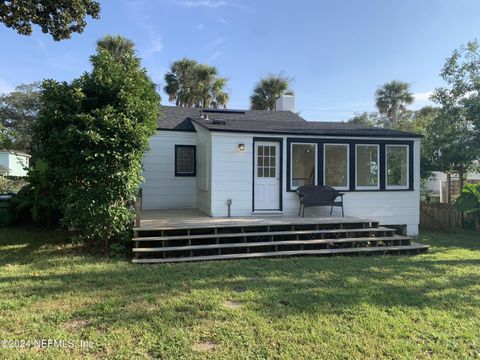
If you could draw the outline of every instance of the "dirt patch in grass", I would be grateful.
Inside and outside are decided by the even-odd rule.
[[[216,349],[217,345],[215,342],[207,341],[205,342],[201,342],[195,343],[192,347],[194,351],[203,352],[208,352],[213,351]]]
[[[242,304],[238,302],[229,300],[225,301],[224,301],[223,305],[228,308],[233,309],[238,309],[242,307]]]
[[[75,331],[84,328],[90,324],[90,321],[86,319],[82,318],[73,318],[73,319],[66,321],[63,325],[64,328],[69,331]]]

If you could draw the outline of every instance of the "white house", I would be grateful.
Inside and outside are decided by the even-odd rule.
[[[13,150],[0,150],[0,175],[5,176],[25,177],[27,173],[27,169],[29,165],[30,155],[21,151]]]
[[[195,208],[212,217],[228,216],[229,205],[232,216],[251,216],[271,214],[297,215],[300,207],[296,188],[305,184],[328,185],[344,192],[345,215],[373,219],[385,225],[406,225],[408,234],[418,234],[420,189],[420,135],[382,128],[368,128],[347,123],[306,121],[294,112],[294,97],[284,97],[277,101],[277,111],[233,110],[220,110],[163,106],[156,135],[150,139],[151,150],[144,156],[143,210]],[[309,208],[306,215],[328,215],[329,208]]]

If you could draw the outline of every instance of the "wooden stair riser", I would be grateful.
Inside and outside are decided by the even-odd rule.
[[[168,258],[151,258],[133,259],[132,262],[137,263],[167,263],[180,262],[203,261],[216,260],[239,259],[266,257],[297,256],[312,255],[321,255],[325,256],[330,255],[335,255],[372,254],[376,253],[385,254],[417,254],[427,252],[429,247],[425,245],[413,243],[411,245],[405,246],[366,247],[339,249],[300,250],[291,251],[261,252],[236,254],[213,255],[188,257]]]
[[[385,245],[389,246],[398,245],[410,245],[411,239],[410,237],[398,236],[393,237],[380,237],[374,238],[370,237],[356,238],[332,239],[291,240],[256,242],[228,243],[193,245],[177,246],[147,247],[137,247],[133,248],[133,252],[145,253],[175,251],[205,250],[220,249],[229,249],[255,247],[290,246],[307,246],[314,245],[333,246],[337,245],[344,246],[349,245],[354,246],[358,246],[358,244],[372,244],[372,246],[381,246]]]
[[[257,238],[268,237],[290,236],[297,237],[302,240],[300,237],[316,237],[320,236],[327,239],[332,237],[332,239],[341,237],[340,235],[344,235],[343,237],[363,237],[386,236],[395,236],[395,230],[390,228],[380,227],[378,228],[374,228],[362,229],[358,228],[354,229],[341,229],[319,230],[284,231],[256,232],[225,233],[221,234],[184,235],[172,236],[144,237],[137,236],[131,240],[135,242],[144,242],[153,241],[157,242],[166,241],[185,241],[202,240],[204,241],[231,238],[243,238],[247,239],[255,237]]]
[[[345,255],[418,253],[427,251],[428,246],[412,243],[410,237],[395,235],[395,229],[379,226],[379,223],[366,220],[357,221],[347,220],[334,223],[314,222],[310,219],[304,223],[295,222],[290,224],[243,225],[214,225],[191,227],[187,226],[167,229],[157,229],[140,228],[134,229],[133,248],[134,263],[159,263],[267,257],[312,255]]]
[[[364,228],[379,228],[379,222],[350,222],[348,223],[326,224],[325,223],[313,224],[293,224],[279,225],[260,225],[228,226],[223,226],[220,224],[216,226],[190,227],[187,225],[183,229],[139,228],[135,228],[134,230],[138,235],[140,237],[177,236],[211,234],[223,233],[256,232],[287,231],[318,230],[332,230],[341,229]]]

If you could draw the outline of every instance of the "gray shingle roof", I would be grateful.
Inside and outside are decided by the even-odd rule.
[[[196,131],[192,123],[193,122],[212,131],[241,132],[272,133],[281,134],[347,136],[398,137],[422,137],[414,133],[382,128],[370,128],[355,124],[340,122],[306,121],[295,113],[288,111],[239,110],[213,110],[197,108],[185,108],[170,106],[162,106],[162,114],[157,123],[158,129],[163,130]],[[201,117],[202,112],[208,116],[208,120]]]

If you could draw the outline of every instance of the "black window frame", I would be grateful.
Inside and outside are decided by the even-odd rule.
[[[196,156],[196,145],[186,145],[176,144],[175,146],[174,155],[174,159],[175,177],[196,177],[196,172],[197,168],[196,161],[197,161]],[[193,163],[193,173],[179,173],[177,167],[177,149],[179,149],[180,148],[192,148],[193,150],[193,158],[194,156]]]
[[[324,185],[324,166],[323,162],[324,154],[324,144],[349,144],[349,188],[340,192],[391,192],[414,191],[414,140],[391,140],[359,139],[325,138],[303,138],[287,137],[286,142],[287,142],[286,185],[286,192],[296,192],[296,189],[292,189],[290,180],[291,174],[290,153],[291,143],[317,143],[317,185],[321,186]],[[356,189],[356,144],[375,145],[379,145],[379,175],[380,184],[379,189]],[[389,189],[386,185],[386,145],[408,145],[409,174],[408,175],[408,188],[402,189]]]

